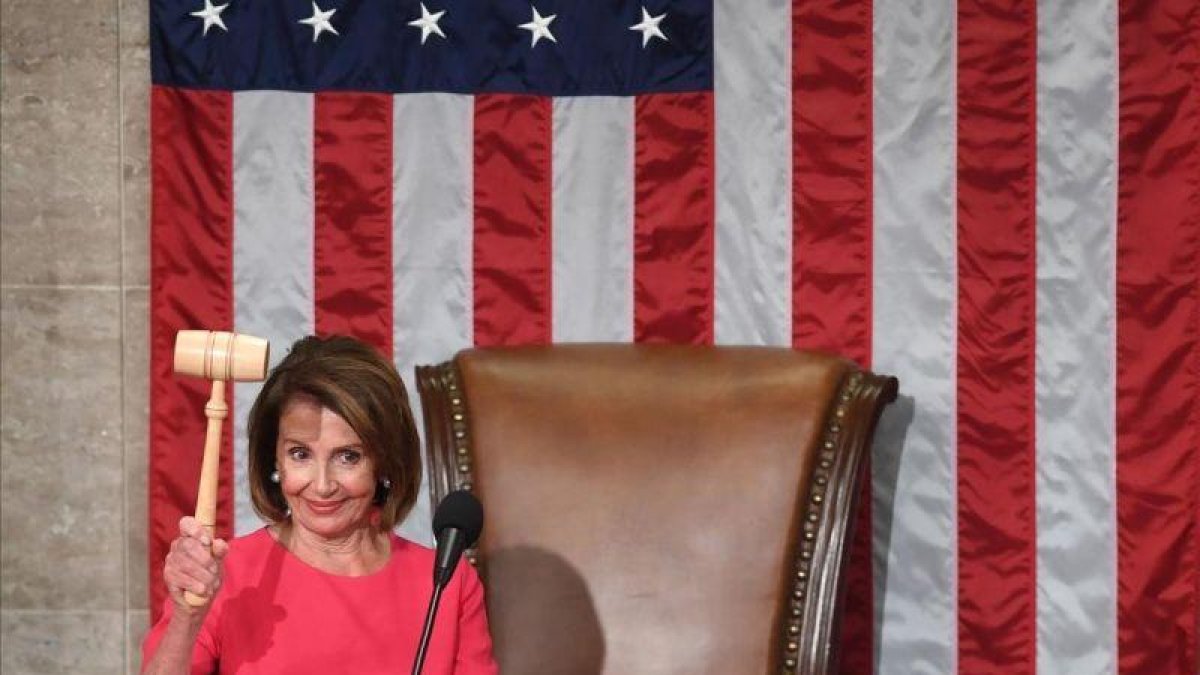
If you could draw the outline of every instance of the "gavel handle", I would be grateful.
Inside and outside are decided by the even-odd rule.
[[[220,445],[223,423],[228,414],[228,407],[225,400],[225,380],[213,380],[211,394],[205,408],[207,423],[205,443],[196,504],[195,518],[205,529],[211,540],[215,535],[217,493],[219,473]],[[211,598],[185,591],[184,598],[189,605],[200,606],[208,602]]]

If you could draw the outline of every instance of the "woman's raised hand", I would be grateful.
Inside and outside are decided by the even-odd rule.
[[[163,577],[170,596],[175,604],[176,612],[202,617],[207,611],[221,584],[222,562],[228,551],[228,544],[225,540],[212,538],[201,524],[194,517],[186,516],[179,521],[179,536],[172,543],[164,564]],[[206,601],[196,605],[188,602],[184,595],[185,591]]]

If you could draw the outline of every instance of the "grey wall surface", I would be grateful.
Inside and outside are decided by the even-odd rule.
[[[0,584],[0,673],[136,673],[137,647],[147,624],[145,483],[148,370],[148,111],[149,77],[146,0],[3,0],[0,4],[0,86],[2,90],[0,200]]]

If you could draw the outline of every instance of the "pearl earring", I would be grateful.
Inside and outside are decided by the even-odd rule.
[[[280,474],[278,470],[274,470],[270,475],[270,481],[277,484],[280,482]]]
[[[385,489],[391,489],[392,485],[389,477],[383,477],[380,482]]]

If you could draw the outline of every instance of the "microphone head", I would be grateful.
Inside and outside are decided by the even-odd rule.
[[[466,490],[456,490],[448,494],[437,507],[433,521],[433,533],[438,537],[446,528],[454,528],[459,530],[465,542],[464,548],[469,548],[475,543],[481,532],[483,524],[483,512],[481,504],[476,497]]]

